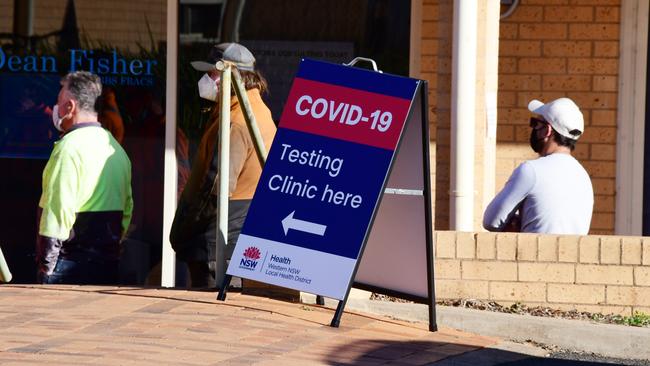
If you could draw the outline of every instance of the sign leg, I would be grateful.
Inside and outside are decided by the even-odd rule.
[[[341,317],[344,310],[347,298],[347,295],[345,300],[343,300],[339,301],[338,305],[333,318],[331,322],[330,326],[338,328],[340,323]]]
[[[428,115],[429,111],[428,102],[428,82],[424,80],[419,88],[419,93],[421,102],[422,140],[423,168],[424,202],[425,223],[426,223],[425,241],[426,245],[428,293],[429,293],[428,303],[429,313],[429,330],[436,333],[437,329],[435,294],[434,257],[433,216],[431,210],[431,184],[429,170],[430,165],[429,154],[429,122]]]
[[[232,278],[232,275],[225,274],[221,287],[217,296],[217,300],[221,301],[225,301],[228,287],[230,282]]]

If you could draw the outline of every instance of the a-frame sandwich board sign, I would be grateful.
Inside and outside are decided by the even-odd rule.
[[[341,301],[331,325],[337,326],[382,198],[406,123],[412,111],[413,101],[422,95],[424,81],[308,59],[303,59],[293,83],[271,148],[245,222],[232,256],[218,299],[223,300],[231,275],[333,298]],[[428,295],[432,307],[433,292]],[[425,171],[428,179],[428,165]]]

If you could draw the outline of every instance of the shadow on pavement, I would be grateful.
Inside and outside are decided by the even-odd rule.
[[[570,360],[552,357],[538,357],[520,353],[496,349],[490,349],[488,348],[454,357],[435,363],[436,366],[452,366],[487,365],[512,366],[605,366],[618,365],[623,363],[609,361],[605,362],[588,355],[584,355],[585,360],[575,359]]]
[[[452,355],[456,355],[478,349],[481,347],[430,341],[413,341],[407,342],[375,340],[363,341],[357,341],[346,344],[337,348],[326,357],[327,362],[333,365],[368,365],[389,364],[393,362],[401,364],[422,365],[426,365],[446,358]]]
[[[327,362],[333,365],[423,365],[450,366],[489,366],[494,365],[509,366],[609,366],[614,364],[637,365],[634,360],[620,360],[602,359],[589,355],[582,355],[585,360],[532,356],[527,354],[491,348],[483,348],[473,345],[455,344],[435,342],[359,341],[348,344],[333,351],[327,358]],[[354,356],[353,361],[350,361],[350,356]]]

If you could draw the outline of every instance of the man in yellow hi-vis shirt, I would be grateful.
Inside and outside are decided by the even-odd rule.
[[[42,194],[39,204],[41,213],[36,252],[38,283],[96,284],[114,284],[118,282],[119,243],[125,234],[130,223],[133,206],[131,190],[131,166],[128,156],[112,135],[97,120],[96,104],[103,88],[99,76],[83,71],[69,73],[61,81],[62,86],[52,116],[54,126],[63,133],[61,139],[56,142],[52,153],[43,173]]]

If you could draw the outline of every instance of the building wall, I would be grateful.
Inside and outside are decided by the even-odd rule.
[[[438,299],[470,298],[497,302],[506,305],[519,302],[532,306],[544,306],[560,309],[584,311],[607,314],[612,313],[630,316],[635,311],[650,313],[650,238],[614,236],[566,236],[508,233],[465,233],[442,231],[436,233],[435,277],[436,295]]]
[[[429,95],[430,109],[430,134],[432,157],[432,170],[434,217],[435,229],[448,229],[452,221],[450,217],[451,145],[451,98],[452,64],[453,12],[453,0],[424,0],[422,14],[421,77],[430,81]],[[475,129],[474,180],[475,184],[474,211],[474,229],[480,230],[483,208],[493,195],[494,187],[494,140],[490,140],[487,123],[487,96],[496,92],[497,86],[497,58],[493,51],[497,45],[495,40],[499,25],[494,15],[498,10],[498,0],[486,0],[478,3],[476,78],[475,113]]]
[[[449,193],[450,171],[450,129],[451,109],[450,105],[451,93],[451,70],[453,5],[452,1],[423,0],[422,19],[421,66],[421,78],[429,80],[429,100],[430,140],[432,184],[432,200],[434,216],[434,224],[436,228],[449,229]]]
[[[629,315],[634,311],[650,312],[650,242],[645,238],[602,235],[613,233],[616,186],[616,142],[620,24],[620,0],[522,0],[514,14],[501,22],[499,39],[498,112],[496,176],[496,190],[501,189],[516,166],[522,162],[536,157],[528,145],[530,113],[526,106],[531,99],[551,100],[565,95],[574,99],[584,112],[585,131],[574,154],[589,172],[594,186],[595,204],[590,236],[567,236],[477,232],[469,233],[436,231],[435,277],[437,298],[471,298],[508,303],[520,302],[557,308]],[[435,229],[448,231],[449,221],[451,67],[453,0],[423,0],[421,56],[422,78],[429,80],[430,122],[435,208]],[[476,189],[481,190],[481,174],[476,175]]]
[[[424,0],[422,14],[421,73],[421,78],[429,80],[431,174],[434,220],[435,229],[450,229],[451,136],[451,98],[452,64],[453,12],[453,0]],[[474,213],[475,229],[479,229],[485,199],[490,199],[484,195],[492,196],[491,192],[483,192],[483,180],[490,177],[484,163],[488,157],[486,153],[485,98],[485,91],[491,88],[493,81],[486,77],[489,72],[489,61],[485,58],[491,51],[485,40],[487,34],[486,30],[490,25],[485,20],[488,10],[486,1],[479,3],[479,13],[476,74],[477,78],[476,113],[475,158],[475,188],[477,193],[474,202]]]
[[[528,146],[529,130],[528,122],[530,115],[526,107],[530,100],[536,98],[546,101],[564,96],[571,98],[579,105],[585,116],[585,131],[576,148],[574,155],[583,165],[591,176],[595,194],[595,205],[590,234],[610,234],[614,232],[616,160],[616,126],[619,44],[619,21],[620,0],[522,0],[516,11],[501,23],[499,52],[500,58],[499,75],[497,154],[497,190],[501,188],[514,168],[523,161],[535,156]]]

